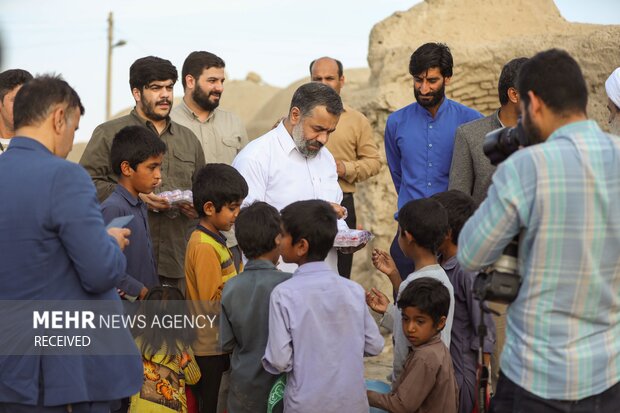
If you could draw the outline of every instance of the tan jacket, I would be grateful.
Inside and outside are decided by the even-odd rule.
[[[373,130],[367,118],[360,112],[345,104],[345,110],[341,115],[336,129],[330,136],[326,146],[337,161],[343,161],[346,171],[345,176],[337,179],[343,192],[355,192],[355,184],[363,181],[379,173],[382,164],[379,152],[373,138]]]

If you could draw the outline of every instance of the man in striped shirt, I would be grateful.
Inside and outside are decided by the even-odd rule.
[[[596,122],[586,119],[587,88],[579,66],[567,52],[553,49],[538,54],[522,66],[517,84],[521,101],[524,127],[532,139],[539,144],[518,151],[501,164],[494,175],[487,198],[460,233],[458,259],[470,271],[492,264],[514,236],[519,235],[519,269],[523,282],[516,300],[509,306],[505,345],[500,364],[501,370],[496,394],[491,403],[491,411],[501,412],[526,411],[530,412],[606,412],[617,411],[620,399],[620,140],[601,131]]]

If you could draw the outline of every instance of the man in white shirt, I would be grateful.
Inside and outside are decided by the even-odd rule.
[[[11,69],[0,73],[0,154],[6,150],[11,139],[14,135],[13,114],[13,105],[16,94],[26,82],[34,77],[28,72],[21,69]]]
[[[293,95],[288,116],[273,130],[249,143],[234,159],[233,165],[248,182],[249,191],[243,205],[248,205],[256,201],[267,202],[279,210],[296,201],[311,199],[320,199],[330,202],[340,217],[344,217],[345,209],[340,206],[343,194],[338,182],[335,159],[324,146],[335,129],[343,109],[341,98],[333,89],[323,84],[314,82],[301,85]],[[335,250],[328,255],[327,261],[333,269],[337,271]],[[295,270],[287,266],[286,270]]]

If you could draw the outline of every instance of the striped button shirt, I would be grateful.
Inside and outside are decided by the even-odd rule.
[[[620,381],[620,139],[602,132],[594,121],[582,121],[568,124],[556,130],[544,143],[520,150],[500,165],[495,174],[486,200],[467,223],[460,234],[458,259],[464,267],[471,270],[483,267],[495,261],[512,238],[519,233],[519,267],[523,282],[517,299],[509,306],[505,344],[500,363],[501,369],[508,378],[526,390],[546,399],[577,400],[600,393]]]

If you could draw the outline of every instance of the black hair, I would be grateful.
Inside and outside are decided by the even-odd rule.
[[[10,69],[0,73],[0,101],[2,101],[7,93],[8,93],[18,86],[22,85],[27,82],[33,79],[33,77],[28,71],[20,69]]]
[[[430,198],[408,201],[398,212],[398,221],[401,232],[405,231],[411,234],[417,244],[435,254],[448,231],[448,216],[446,211],[438,201]]]
[[[512,88],[516,88],[516,82],[518,73],[521,67],[529,58],[523,57],[513,59],[504,65],[501,72],[498,83],[498,94],[500,102],[502,106],[508,103],[509,100],[508,95],[508,89]]]
[[[295,92],[292,98],[290,109],[297,107],[300,111],[302,117],[309,115],[312,110],[318,106],[325,106],[328,113],[335,115],[340,115],[344,110],[341,98],[340,97],[337,92],[327,85],[317,82],[310,82],[299,87]]]
[[[195,336],[194,329],[188,328],[165,328],[161,324],[161,320],[166,316],[188,316],[187,303],[183,294],[177,287],[166,285],[152,287],[147,294],[138,312],[146,321],[148,328],[135,329],[134,333],[140,337],[140,351],[145,359],[152,360],[153,356],[161,353],[161,349],[165,345],[167,350],[163,363],[170,361],[173,357],[181,354],[192,342]],[[159,323],[154,323],[155,319],[159,320]]]
[[[224,205],[243,200],[248,195],[248,186],[244,178],[236,169],[229,165],[220,163],[212,163],[204,166],[197,173],[192,184],[193,200],[194,206],[200,217],[205,217],[204,206],[208,201],[212,202],[215,208],[216,212],[220,212]]]
[[[309,71],[311,76],[312,74],[312,68],[316,61],[318,60],[325,59],[329,59],[335,62],[338,68],[338,77],[342,79],[343,73],[343,66],[341,62],[337,59],[329,57],[321,57],[323,58],[316,59],[311,62],[309,66]]]
[[[121,166],[122,162],[127,161],[133,170],[137,170],[138,165],[151,157],[157,156],[165,153],[167,149],[165,142],[152,131],[142,126],[137,126],[126,126],[116,133],[112,142],[110,153],[110,160],[112,168],[115,174],[121,176]]]
[[[438,67],[442,76],[445,77],[451,77],[453,73],[453,58],[449,48],[447,45],[440,43],[426,43],[415,50],[411,56],[409,66],[409,73],[413,76],[418,75],[432,68]]]
[[[397,302],[398,308],[402,310],[407,307],[415,307],[421,312],[430,316],[433,321],[434,325],[437,325],[442,317],[447,317],[449,312],[450,304],[450,294],[448,288],[440,281],[436,279],[428,277],[421,277],[410,282],[401,293]]]
[[[469,195],[463,192],[456,190],[451,190],[435,194],[431,198],[436,200],[447,210],[448,222],[451,233],[451,239],[454,244],[458,246],[458,238],[461,230],[466,222],[474,213],[477,207],[473,198]]]
[[[281,232],[281,216],[277,209],[267,203],[258,201],[242,209],[241,210],[235,222],[235,235],[239,246],[247,258],[254,259],[276,249],[275,239]]]
[[[184,90],[186,86],[185,77],[189,74],[197,80],[205,69],[208,69],[212,67],[221,68],[225,68],[225,63],[223,59],[212,53],[205,51],[194,51],[188,55],[184,62],[182,69],[182,83]]]
[[[44,120],[48,116],[54,105],[63,104],[67,106],[66,117],[70,109],[78,109],[82,116],[84,113],[84,108],[78,95],[75,91],[61,76],[53,75],[43,75],[35,78],[25,83],[19,91],[16,96],[13,109],[14,113],[14,130],[24,126],[33,126]]]
[[[578,63],[565,50],[551,49],[537,54],[522,65],[518,75],[517,84],[519,95],[526,108],[530,105],[529,91],[531,91],[545,103],[555,114],[562,115],[573,113],[586,113],[588,95],[586,83]]]
[[[324,261],[333,245],[337,232],[337,215],[333,208],[328,202],[320,200],[306,200],[292,203],[286,207],[281,211],[283,227],[285,231],[291,235],[293,245],[304,238],[308,243],[307,261]]]
[[[138,59],[130,66],[130,73],[129,82],[131,90],[135,88],[141,91],[152,82],[159,81],[172,80],[175,84],[178,79],[178,72],[174,65],[168,60],[153,56],[150,56]]]

